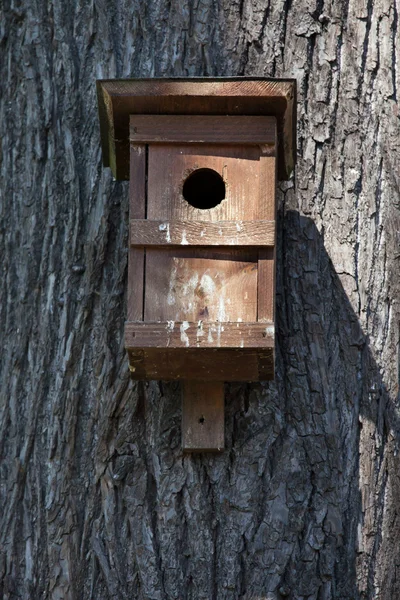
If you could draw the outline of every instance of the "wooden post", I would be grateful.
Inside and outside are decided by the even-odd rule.
[[[189,452],[224,451],[224,383],[211,381],[184,381],[182,385],[182,447],[183,451]]]

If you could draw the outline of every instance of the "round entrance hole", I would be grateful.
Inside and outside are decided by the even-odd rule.
[[[207,168],[201,168],[192,172],[187,178],[184,183],[182,192],[183,196],[188,203],[195,208],[202,209],[210,209],[220,204],[225,197],[225,184],[221,176],[215,170]]]

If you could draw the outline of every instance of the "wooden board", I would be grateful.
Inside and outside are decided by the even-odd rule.
[[[179,220],[202,221],[250,221],[263,220],[265,195],[260,188],[261,175],[260,171],[261,151],[259,146],[215,146],[207,144],[191,145],[183,147],[168,144],[149,147],[148,184],[148,209],[147,218],[153,220]],[[188,176],[194,171],[201,168],[207,168],[216,171],[224,180],[226,187],[226,197],[219,205],[207,210],[195,208],[188,203],[182,195],[183,185]]]
[[[128,351],[130,363],[131,377],[137,380],[191,380],[214,381],[259,381],[274,379],[273,349],[237,349],[173,348],[164,349],[154,348],[147,348]]]
[[[262,322],[274,322],[275,316],[275,247],[259,249],[258,268],[258,309],[257,319]],[[260,183],[260,192],[263,210],[263,218],[276,221],[276,204],[275,200],[276,178],[276,158],[268,156],[261,156]]]
[[[144,298],[145,249],[130,247],[128,261],[128,283],[127,306],[127,320],[143,320],[144,310],[143,302]],[[143,145],[132,145],[130,166],[131,170],[130,183],[130,204],[129,213],[130,219],[144,219],[146,215],[146,147]]]
[[[217,116],[201,115],[130,115],[130,139],[132,143],[204,143],[235,144],[245,145],[250,144],[255,145],[260,144],[275,145],[276,118],[265,116],[231,116],[223,115]]]
[[[257,321],[257,259],[258,251],[214,250],[187,248],[166,249],[162,251],[151,249],[146,249],[145,321],[189,321],[196,322],[200,320],[244,322],[249,321]]]
[[[273,246],[275,241],[275,221],[224,221],[212,222],[181,220],[166,221],[162,220],[131,219],[130,224],[130,246],[179,246],[183,245],[204,246]]]
[[[292,79],[281,80],[277,79],[239,77],[241,78],[210,78],[103,80],[97,82],[99,112],[104,165],[112,168],[114,175],[117,179],[129,179],[129,117],[134,114],[229,115],[264,115],[275,116],[277,120],[279,147],[279,179],[287,179],[293,170],[296,154],[296,81]]]
[[[182,447],[183,451],[190,452],[223,451],[224,447],[224,386],[223,382],[185,381],[182,385]]]
[[[141,348],[166,348],[170,347],[177,348],[188,348],[192,347],[201,348],[273,348],[274,342],[274,323],[214,322],[209,321],[187,322],[170,322],[128,322],[125,326],[125,345],[126,349]]]

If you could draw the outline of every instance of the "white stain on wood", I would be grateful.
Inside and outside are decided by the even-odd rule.
[[[164,231],[166,232],[165,241],[168,243],[172,242],[171,241],[170,231],[170,227],[169,223],[163,223],[159,225],[159,229],[160,231]]]
[[[218,316],[217,320],[220,322],[229,321],[229,316],[226,312],[225,307],[225,299],[223,295],[220,295],[218,303]]]
[[[169,306],[175,305],[175,289],[176,279],[178,268],[179,267],[175,264],[171,267],[171,272],[169,284],[169,288],[167,296],[167,302]]]
[[[204,336],[203,321],[199,319],[198,323],[196,337],[196,345],[199,346],[202,340],[200,339]]]
[[[214,281],[210,275],[206,273],[204,273],[201,278],[200,283],[200,285],[204,292],[206,298],[210,298],[215,292],[216,286]]]
[[[189,338],[186,332],[189,327],[190,327],[189,322],[185,321],[181,324],[180,328],[181,338],[181,342],[185,344],[188,348],[189,346]]]
[[[271,326],[266,327],[265,332],[268,337],[273,336],[274,336],[275,332],[275,329],[273,325],[269,325]]]

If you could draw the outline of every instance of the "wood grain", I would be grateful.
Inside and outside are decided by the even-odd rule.
[[[224,382],[186,381],[182,382],[182,450],[185,452],[205,452],[209,451],[218,452],[223,451],[224,447]]]
[[[130,141],[134,143],[176,143],[180,144],[191,143],[209,143],[251,145],[260,144],[275,145],[276,139],[276,118],[268,116],[245,116],[223,115],[218,116],[204,115],[130,115]]]
[[[163,221],[159,220],[144,220],[132,219],[130,223],[130,246],[179,246],[184,245],[207,246],[273,246],[275,242],[275,221],[229,221],[207,222],[184,220]]]
[[[186,322],[170,322],[127,322],[125,326],[125,345],[126,349],[151,347],[158,348],[188,348],[193,347],[202,348],[272,348],[274,344],[274,323],[245,322],[216,322],[210,321]]]
[[[260,183],[261,177],[260,168],[261,150],[259,146],[249,146],[245,147],[228,145],[192,144],[180,147],[172,144],[149,146],[148,187],[148,219],[162,220],[221,221],[225,220],[232,221],[240,220],[247,221],[263,220],[265,195],[260,196]],[[226,186],[226,197],[221,203],[213,208],[204,210],[195,208],[186,201],[182,194],[183,183],[191,172],[200,168],[214,169],[223,179]]]
[[[231,349],[221,348],[217,349],[197,348],[145,348],[145,349],[128,350],[131,378],[137,380],[163,380],[167,381],[182,380],[225,381],[263,381],[273,379],[274,373],[273,350],[268,348],[264,349]]]
[[[275,247],[260,249],[258,257],[258,301],[257,316],[258,320],[267,322],[275,320],[275,272],[276,268],[275,259]],[[268,156],[261,155],[260,160],[261,164],[260,173],[260,189],[261,203],[263,210],[263,218],[272,220],[275,224],[276,214],[276,158]]]
[[[202,320],[239,322],[240,320],[253,322],[257,320],[257,251],[244,251],[215,249],[213,250],[188,247],[162,250],[146,249],[145,321],[197,321]]]
[[[142,320],[144,312],[144,286],[145,264],[145,250],[141,248],[130,247],[128,258],[128,273],[127,316],[127,320]],[[129,211],[130,219],[144,219],[146,215],[146,149],[144,145],[131,145],[130,156],[131,154],[130,168],[131,170],[129,192]]]

